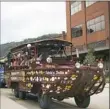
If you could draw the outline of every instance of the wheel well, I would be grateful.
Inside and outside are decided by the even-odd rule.
[[[41,91],[41,83],[34,83],[33,85],[33,89],[32,87],[31,92],[35,94],[39,92],[40,89]]]
[[[11,88],[14,89],[17,87],[18,87],[19,83],[17,82],[11,82]]]

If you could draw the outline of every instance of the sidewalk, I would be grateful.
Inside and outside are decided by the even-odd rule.
[[[2,95],[1,96],[0,100],[1,104],[1,109],[28,109],[24,107],[19,104],[18,104],[14,101]]]

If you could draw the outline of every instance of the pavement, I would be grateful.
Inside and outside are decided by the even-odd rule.
[[[1,89],[1,105],[0,109],[42,109],[39,106],[39,105],[35,99],[36,98],[31,98],[31,97],[25,100],[22,100],[18,98],[15,98],[11,90],[12,89],[10,89],[4,88],[6,89]],[[109,87],[108,89],[109,84],[106,84],[106,86],[103,92],[102,93],[91,96],[91,101],[89,107],[86,109],[109,109]],[[82,108],[78,108],[75,103],[74,98],[68,98],[70,99],[66,99],[61,102],[54,100],[51,104],[51,108],[49,109],[65,109],[63,108],[68,109],[80,109]]]
[[[22,106],[23,105],[18,104],[14,101],[10,99],[5,96],[1,95],[1,109],[28,109]]]

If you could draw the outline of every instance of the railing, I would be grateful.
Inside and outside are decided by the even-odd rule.
[[[87,49],[91,47],[94,48],[95,50],[96,51],[102,50],[109,49],[109,41],[107,40],[102,40],[104,41],[100,41],[87,44],[87,46],[85,45],[75,46],[79,51],[80,55],[81,53],[85,53],[89,50]],[[75,51],[73,51],[73,56],[75,53]]]

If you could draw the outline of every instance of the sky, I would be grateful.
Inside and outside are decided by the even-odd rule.
[[[66,31],[66,6],[65,2],[1,2],[1,43],[5,43],[15,41],[21,41],[27,38],[33,38],[44,35],[44,34],[57,33],[61,33],[62,31]]]

